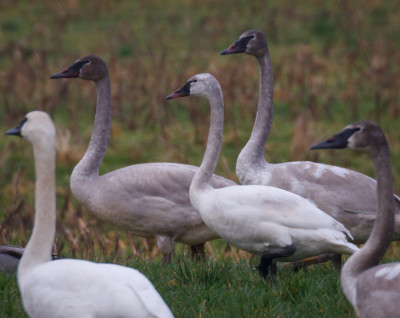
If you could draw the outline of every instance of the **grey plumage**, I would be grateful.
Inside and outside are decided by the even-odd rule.
[[[329,148],[350,148],[366,150],[370,155],[374,163],[377,181],[378,213],[371,234],[362,249],[351,256],[344,265],[341,274],[341,282],[344,293],[355,309],[359,317],[398,317],[400,313],[399,307],[400,297],[400,262],[378,265],[390,244],[395,229],[394,222],[395,201],[393,195],[393,178],[391,170],[390,154],[389,147],[383,132],[376,123],[369,121],[361,121],[348,126],[340,133],[326,141],[312,147],[312,149]]]
[[[103,60],[95,55],[88,55],[78,60],[68,68],[61,72],[51,76],[51,78],[66,78],[77,77],[88,80],[92,80],[96,85],[97,95],[97,105],[93,131],[89,146],[84,156],[74,169],[70,181],[71,189],[75,197],[95,215],[100,218],[143,237],[155,237],[166,262],[169,262],[175,241],[191,245],[201,245],[208,241],[219,237],[205,225],[200,217],[190,204],[189,195],[189,187],[193,177],[198,168],[194,166],[174,163],[150,163],[133,165],[110,172],[100,176],[98,172],[107,147],[111,123],[111,94],[107,67]],[[213,184],[217,187],[231,186],[236,183],[224,178],[214,175]]]
[[[22,255],[24,248],[13,246],[0,246],[0,272],[13,273],[15,272],[18,266],[19,261],[22,256]]]
[[[245,53],[253,56],[257,59],[260,69],[260,85],[258,107],[254,124],[250,139],[237,158],[236,170],[239,180],[242,184],[267,185],[281,188],[299,195],[315,203],[319,208],[333,217],[349,229],[354,238],[353,242],[357,244],[363,243],[368,239],[376,217],[377,209],[376,181],[365,175],[352,170],[330,165],[306,161],[285,162],[276,164],[267,162],[264,156],[265,147],[272,124],[273,112],[273,75],[267,41],[263,33],[257,30],[250,30],[243,33],[235,43],[221,53],[222,55],[238,53]],[[395,196],[395,231],[394,240],[400,240],[400,203],[399,198]]]

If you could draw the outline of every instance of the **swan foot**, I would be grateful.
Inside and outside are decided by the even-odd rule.
[[[163,263],[167,265],[169,265],[171,263],[172,259],[172,254],[170,253],[163,253]]]
[[[341,254],[326,253],[328,254],[324,254],[309,258],[306,259],[298,262],[294,262],[293,265],[293,269],[296,273],[297,272],[301,269],[305,268],[311,265],[318,264],[326,262],[331,261],[335,268],[340,272],[342,265],[342,258]]]
[[[275,286],[276,286],[276,282],[275,278],[277,273],[277,267],[276,262],[273,262],[273,259],[290,256],[294,254],[296,250],[296,245],[292,244],[282,248],[272,248],[262,253],[259,266],[256,267],[260,273],[263,278],[270,276]]]
[[[204,243],[196,245],[192,245],[190,246],[191,254],[191,258],[194,260],[205,260],[206,256],[205,254],[205,250]]]

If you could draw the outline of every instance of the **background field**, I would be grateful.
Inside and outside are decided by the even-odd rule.
[[[91,133],[95,102],[95,90],[92,83],[78,80],[49,80],[49,75],[59,71],[83,55],[94,53],[103,57],[108,64],[113,98],[113,118],[110,144],[100,170],[104,173],[130,164],[161,161],[200,164],[208,131],[208,104],[194,97],[166,103],[165,96],[181,86],[191,76],[200,72],[210,72],[219,79],[224,93],[226,110],[223,151],[216,173],[237,181],[234,170],[236,158],[249,136],[257,105],[259,76],[257,62],[250,56],[220,56],[219,52],[233,42],[244,30],[257,28],[267,35],[275,76],[274,96],[275,114],[273,127],[265,152],[269,162],[309,160],[344,166],[373,176],[373,167],[368,157],[348,151],[309,151],[308,146],[337,132],[347,124],[359,119],[374,119],[382,125],[390,142],[396,193],[400,193],[400,97],[400,6],[398,1],[248,1],[187,0],[91,1],[23,1],[1,0],[0,5],[0,133],[15,126],[29,110],[40,109],[50,113],[58,129],[57,180],[58,219],[55,251],[62,256],[121,263],[139,268],[155,283],[177,317],[307,317],[311,316],[342,317],[354,315],[340,290],[337,274],[330,265],[317,267],[295,274],[284,268],[279,276],[280,286],[274,290],[250,270],[258,261],[218,240],[207,245],[207,252],[211,259],[194,264],[186,258],[186,248],[178,245],[175,263],[166,269],[160,263],[160,256],[154,242],[136,237],[97,220],[71,196],[68,176],[85,151]],[[0,145],[0,244],[26,245],[32,227],[34,178],[31,149],[25,141],[9,137],[1,137]],[[0,317],[23,317],[14,277],[0,276]],[[386,260],[399,260],[399,245],[393,243]]]

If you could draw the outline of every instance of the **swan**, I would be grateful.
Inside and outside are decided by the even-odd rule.
[[[394,231],[394,217],[395,205],[393,194],[393,178],[391,170],[390,151],[385,135],[379,125],[371,121],[360,121],[344,128],[342,132],[317,145],[312,146],[311,149],[344,148],[360,149],[368,152],[374,163],[377,182],[378,212],[370,237],[360,251],[353,254],[344,264],[341,275],[341,284],[344,292],[359,317],[399,317],[400,289],[400,262],[378,265],[390,244]]]
[[[131,165],[99,176],[99,167],[107,148],[111,123],[111,97],[108,71],[105,63],[98,55],[89,55],[81,58],[61,72],[51,75],[51,79],[66,78],[79,78],[92,81],[96,84],[97,98],[97,105],[92,136],[87,150],[84,156],[74,169],[71,176],[70,183],[72,192],[78,201],[84,205],[97,217],[143,237],[155,237],[162,253],[165,264],[170,262],[175,241],[191,245],[193,251],[197,250],[204,255],[204,243],[219,237],[208,228],[190,204],[189,195],[189,187],[193,177],[198,168],[191,165],[172,163],[151,163]],[[214,175],[212,179],[213,185],[218,188],[237,184],[230,180]]]
[[[351,254],[359,249],[354,244],[347,242],[346,235],[351,236],[350,232],[340,223],[319,209],[309,201],[293,193],[278,188],[259,185],[239,185],[216,189],[210,182],[220,154],[223,133],[224,107],[222,92],[219,84],[215,77],[207,73],[202,73],[194,76],[181,88],[165,98],[172,99],[190,95],[205,97],[210,102],[211,113],[209,135],[204,157],[200,167],[192,181],[189,192],[191,203],[207,225],[220,236],[234,246],[262,257],[258,268],[263,278],[270,274],[274,278],[275,270],[272,260],[278,258],[282,261],[295,261],[326,252],[330,252]]]
[[[55,183],[55,139],[56,133],[54,125],[49,115],[41,111],[34,111],[27,114],[18,127],[7,131],[7,135],[18,135],[25,138],[32,144],[34,153],[36,177],[35,192],[35,215],[32,233],[18,266],[17,279],[24,308],[30,317],[34,318],[73,317],[81,318],[102,317],[173,317],[170,310],[149,280],[137,270],[115,264],[100,264],[84,260],[66,259],[51,261],[51,254],[56,228]]]
[[[237,41],[219,54],[224,55],[244,53],[254,56],[258,61],[260,72],[260,82],[258,108],[251,136],[247,143],[238,156],[236,166],[236,173],[241,184],[267,185],[280,188],[297,194],[312,201],[322,210],[344,225],[351,233],[354,238],[352,242],[356,244],[363,244],[368,238],[376,218],[377,210],[376,180],[352,170],[330,165],[306,161],[285,162],[276,164],[267,162],[264,156],[264,149],[272,125],[273,111],[273,75],[267,41],[265,36],[260,30],[248,30],[241,35]],[[395,195],[395,231],[394,240],[400,240],[400,198]]]
[[[15,272],[17,268],[20,259],[22,255],[24,249],[20,247],[14,246],[2,245],[4,246],[0,246],[0,272],[11,273]]]
[[[0,247],[0,272],[13,273],[17,270],[18,265],[19,261],[23,255],[24,249],[23,247],[4,245]],[[52,260],[54,260],[59,259],[58,255],[52,255]]]

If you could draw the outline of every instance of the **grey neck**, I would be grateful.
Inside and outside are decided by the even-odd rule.
[[[55,141],[53,136],[53,140],[45,140],[33,145],[35,164],[36,177],[35,190],[35,213],[33,229],[32,233],[24,252],[18,268],[18,279],[19,283],[23,282],[24,278],[37,266],[45,263],[51,260],[52,250],[55,235],[56,215],[55,211],[56,207],[55,186]]]
[[[356,281],[359,275],[370,268],[379,264],[392,240],[394,229],[394,208],[393,185],[393,181],[390,158],[390,153],[386,140],[380,144],[375,153],[372,157],[375,167],[377,183],[378,209],[377,216],[371,234],[369,238],[361,250],[352,255],[343,267],[342,273],[345,277],[346,281],[342,281],[344,291],[352,303],[355,304],[355,287]]]
[[[386,142],[373,157],[375,167],[377,183],[378,209],[377,219],[376,220],[371,234],[364,247],[365,248],[371,251],[371,259],[375,258],[374,265],[378,264],[383,257],[392,240],[394,229],[394,208],[393,185],[393,181],[390,157],[390,151]]]
[[[264,149],[271,128],[273,117],[273,84],[274,86],[273,73],[269,53],[267,48],[265,55],[257,58],[260,70],[260,83],[258,107],[256,116],[251,136],[247,143],[239,155],[237,162],[237,167],[244,163],[258,166],[266,163],[264,155]]]
[[[211,110],[210,119],[210,125],[208,139],[205,153],[201,165],[194,178],[191,185],[191,191],[194,189],[201,189],[210,186],[211,179],[217,165],[220,154],[223,134],[224,118],[224,106],[222,94],[220,90],[214,89],[208,98]]]
[[[95,177],[99,175],[99,167],[104,157],[106,149],[107,149],[111,125],[111,98],[109,78],[108,75],[102,79],[95,82],[97,95],[97,104],[93,129],[92,134],[88,148],[85,154],[73,171],[73,175],[75,174],[86,177]]]

